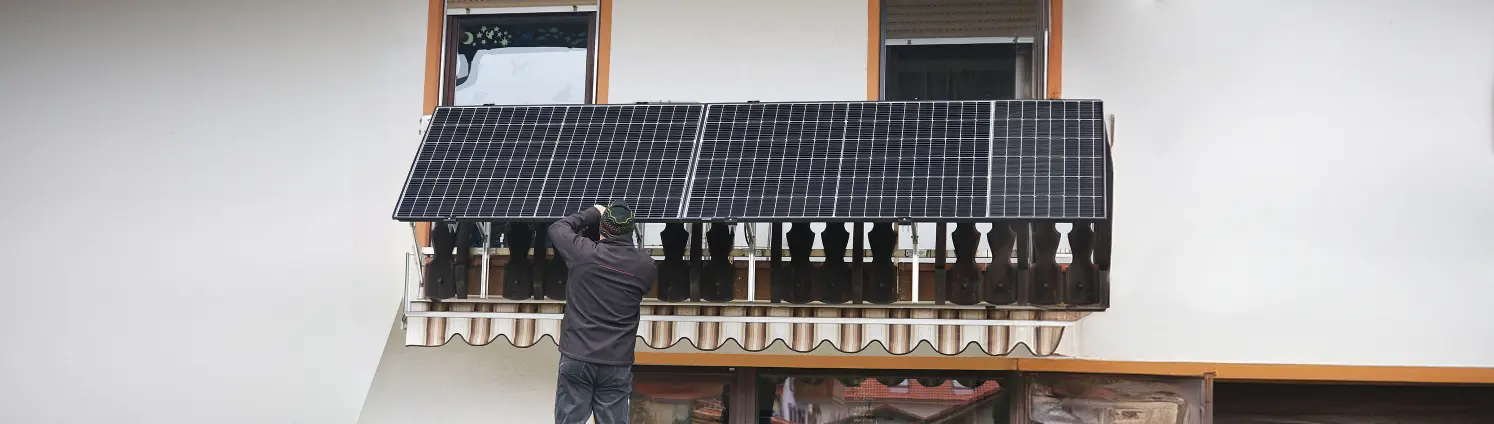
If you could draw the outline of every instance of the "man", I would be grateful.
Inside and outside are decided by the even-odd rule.
[[[548,233],[556,250],[569,266],[566,294],[567,300],[559,345],[561,355],[555,409],[555,424],[583,424],[594,414],[597,424],[627,424],[629,417],[629,399],[632,387],[631,371],[642,297],[650,289],[657,272],[650,254],[634,245],[632,238],[635,227],[633,212],[620,200],[607,207],[599,205],[587,208],[551,225]],[[599,224],[600,242],[595,242],[581,235],[582,229]]]

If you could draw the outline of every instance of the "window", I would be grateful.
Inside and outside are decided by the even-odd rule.
[[[937,372],[881,374],[883,372],[774,369],[760,373],[759,384],[766,387],[758,393],[773,394],[772,404],[760,413],[760,417],[770,412],[774,421],[791,424],[912,423],[959,423],[982,424],[1008,423],[1010,418],[1009,393],[1003,389],[1002,376],[960,371],[962,381],[958,383]]]
[[[739,367],[728,368],[636,366],[634,370],[634,395],[630,406],[632,422],[647,424],[747,423],[798,424],[886,424],[890,423],[1003,424],[1012,422],[1010,375],[978,371],[844,370]],[[737,383],[751,387],[734,388]]]
[[[1018,90],[1031,89],[1018,80],[1018,69],[1025,61],[1018,58],[1031,55],[1032,43],[1000,43],[940,44],[917,44],[886,46],[886,100],[998,100],[1028,98],[1028,94],[1018,97]]]
[[[634,384],[632,397],[630,401],[630,422],[636,424],[689,424],[706,422],[715,423],[728,422],[729,412],[727,406],[729,399],[730,383],[733,377],[732,371],[721,369],[704,369],[661,367],[635,367],[634,372]]]
[[[1441,386],[1267,383],[1249,382],[1216,382],[1213,389],[1214,424],[1265,424],[1288,423],[1357,424],[1382,423],[1411,424],[1461,424],[1490,423],[1494,412],[1494,386],[1445,385]]]
[[[883,100],[994,100],[1039,98],[1045,71],[1041,60],[1042,34],[1046,32],[1044,2],[1037,0],[973,1],[957,0],[886,0],[883,4]]]
[[[444,105],[510,104],[579,104],[592,102],[595,21],[594,12],[463,15],[452,16],[448,23],[447,69]]]
[[[1099,424],[1110,423],[1143,424],[1203,424],[1206,412],[1203,407],[1205,380],[1197,377],[1120,376],[1091,374],[1034,374],[1029,376],[1026,394],[1031,422],[1038,424]]]

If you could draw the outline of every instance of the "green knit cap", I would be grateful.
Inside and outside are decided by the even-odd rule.
[[[634,214],[630,207],[622,200],[616,200],[607,206],[601,220],[600,229],[603,237],[608,238],[627,236],[632,234],[635,228]]]

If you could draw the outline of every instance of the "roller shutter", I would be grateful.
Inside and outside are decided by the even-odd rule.
[[[1038,0],[884,0],[884,29],[886,39],[993,37],[1032,37],[1039,34],[1042,2]]]
[[[447,5],[448,8],[484,8],[517,7],[560,6],[585,5],[597,5],[597,0],[480,0],[448,0]]]

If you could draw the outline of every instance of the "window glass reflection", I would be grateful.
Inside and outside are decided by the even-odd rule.
[[[764,384],[772,384],[774,399],[770,410],[763,411],[772,421],[759,419],[761,423],[820,424],[942,423],[951,424],[989,424],[1009,422],[1009,397],[996,379],[961,379],[958,383],[952,380],[929,378],[898,378],[857,376],[837,378],[828,377],[782,376],[765,378]]]
[[[1031,399],[1030,416],[1033,424],[1200,424],[1202,415],[1202,379],[1168,378],[1141,376],[1076,375],[1034,375],[1031,380]]]
[[[630,424],[676,424],[725,423],[726,404],[729,376],[719,375],[639,374],[634,375],[634,388],[630,407],[631,411]]]

